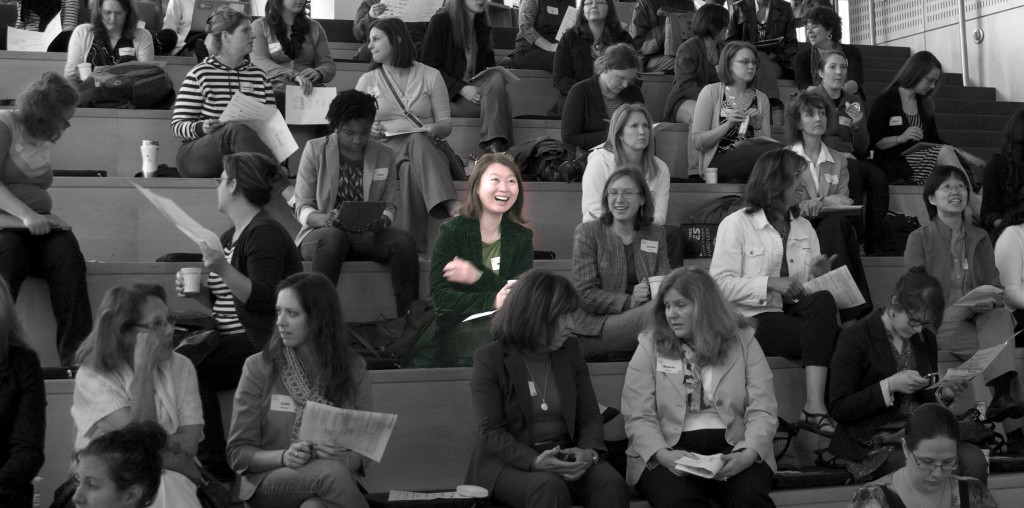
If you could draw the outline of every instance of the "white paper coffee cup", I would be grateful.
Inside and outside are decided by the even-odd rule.
[[[87,79],[91,76],[93,68],[93,64],[88,62],[84,62],[77,65],[80,77],[83,81]]]
[[[182,268],[181,271],[183,279],[182,283],[185,294],[199,294],[201,286],[202,268],[194,267],[190,267],[188,268]]]
[[[717,172],[717,168],[706,168],[704,174],[704,179],[707,184],[718,184]]]
[[[666,276],[651,276],[647,278],[647,280],[650,287],[651,295],[652,299],[656,298],[661,284]]]

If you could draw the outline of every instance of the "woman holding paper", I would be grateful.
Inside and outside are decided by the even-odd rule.
[[[76,432],[73,452],[83,450],[96,438],[135,422],[154,421],[169,434],[169,442],[162,454],[164,472],[152,508],[199,508],[195,481],[202,481],[194,459],[202,434],[203,416],[194,367],[189,360],[173,351],[174,318],[170,316],[163,286],[140,283],[108,289],[97,312],[95,327],[76,353],[75,364],[80,366],[76,376],[71,414]]]
[[[305,12],[306,0],[269,0],[267,4],[266,16],[251,23],[254,39],[251,60],[254,65],[266,72],[275,92],[275,101],[283,103],[286,85],[300,86],[304,95],[309,95],[314,86],[321,86],[332,81],[337,72],[324,28],[316,21],[309,18]]]
[[[519,30],[517,34],[515,48],[511,56],[515,68],[539,70],[547,72],[552,72],[555,53],[559,39],[559,28],[568,20],[570,28],[575,22],[577,10],[576,0],[523,0],[519,7]]]
[[[30,275],[45,279],[49,288],[50,300],[56,324],[57,350],[61,365],[70,366],[76,349],[92,327],[91,306],[89,302],[85,261],[76,237],[67,224],[52,214],[52,199],[47,189],[52,185],[51,148],[69,127],[79,98],[78,92],[66,79],[54,73],[45,73],[42,78],[29,86],[18,98],[14,109],[0,111],[0,215],[6,224],[0,231],[0,275],[9,282],[13,296],[17,299],[22,283]]]
[[[801,215],[809,219],[817,234],[823,253],[836,256],[833,268],[847,266],[865,301],[861,306],[840,310],[843,322],[856,319],[871,309],[871,298],[859,251],[859,244],[856,233],[846,216],[828,212],[828,207],[853,205],[848,189],[849,177],[846,157],[824,144],[823,137],[831,123],[831,105],[820,95],[804,92],[791,101],[788,108],[786,125],[788,137],[792,143],[788,148],[806,160],[806,170],[801,172],[800,179],[804,186],[806,197],[799,205]]]
[[[486,151],[503,152],[513,144],[511,106],[505,74],[496,70],[479,75],[483,71],[495,66],[494,50],[490,35],[490,26],[486,0],[449,0],[442,11],[434,15],[429,22],[422,49],[422,62],[440,72],[448,91],[448,96],[451,102],[451,115],[455,117],[479,118],[481,123],[479,146]]]
[[[348,347],[338,293],[334,285],[320,274],[298,273],[287,278],[278,286],[276,331],[264,349],[246,360],[235,398],[227,451],[233,469],[241,475],[239,497],[249,505],[258,508],[279,508],[285,506],[325,506],[331,508],[357,508],[368,506],[356,483],[368,464],[368,459],[350,450],[301,440],[299,434],[306,402],[310,401],[335,407],[365,411],[372,410],[371,384],[364,360]]]
[[[915,409],[925,403],[937,401],[950,406],[966,387],[966,382],[951,384],[937,389],[929,388],[934,382],[926,376],[938,372],[938,348],[934,332],[935,325],[942,320],[944,301],[939,281],[926,273],[923,267],[914,267],[898,279],[887,306],[873,312],[842,331],[831,365],[829,409],[838,423],[828,451],[835,456],[849,462],[847,468],[857,481],[883,476],[905,465],[908,460],[898,447],[903,430]],[[957,474],[976,477],[984,482],[987,475],[985,460],[977,446],[969,443],[959,443],[960,467]]]
[[[1024,417],[1024,405],[1019,402],[1024,394],[1024,388],[1017,373],[1012,336],[1014,327],[1011,311],[996,305],[1002,300],[993,295],[969,306],[955,306],[956,302],[975,289],[985,285],[1000,286],[1000,278],[991,241],[987,233],[965,220],[964,215],[972,188],[961,168],[941,165],[936,167],[924,184],[923,197],[931,222],[909,234],[903,264],[908,268],[924,264],[929,274],[937,279],[942,287],[944,300],[952,306],[944,315],[936,334],[939,348],[950,351],[965,361],[977,351],[998,345],[1009,339],[1010,343],[983,373],[985,382],[993,391],[993,398],[987,410],[987,419],[997,422]],[[1020,429],[1020,422],[1004,422],[1004,428]]]
[[[561,123],[561,133],[562,141],[576,146],[585,150],[589,150],[599,145],[607,138],[610,119],[618,108],[625,104],[637,104],[644,105],[644,97],[639,86],[635,83],[640,71],[640,61],[636,53],[628,43],[620,43],[610,47],[594,61],[594,75],[575,84],[569,91],[565,103]]]
[[[222,172],[222,156],[227,153],[256,152],[277,160],[272,151],[253,128],[243,122],[235,121],[221,123],[220,117],[235,95],[239,94],[269,106],[275,106],[273,90],[264,72],[247,61],[254,45],[249,16],[223,5],[210,18],[207,28],[209,34],[211,55],[187,73],[176,99],[171,124],[172,131],[183,142],[177,153],[176,160],[178,170],[184,177],[199,178],[214,178]]]
[[[221,415],[218,392],[236,389],[245,359],[261,350],[274,332],[274,301],[277,284],[289,275],[302,271],[302,259],[286,229],[263,209],[286,179],[279,165],[265,156],[251,153],[224,155],[224,169],[217,186],[218,209],[230,218],[233,226],[223,233],[217,245],[200,244],[205,268],[209,270],[205,281],[208,291],[185,294],[184,277],[180,270],[175,280],[178,296],[195,298],[211,311],[216,323],[217,338],[194,347],[183,346],[177,350],[196,365],[204,415]],[[230,480],[235,476],[227,465],[223,425],[220,418],[207,418],[204,427],[204,438],[199,449],[199,457],[211,473],[221,479]]]
[[[777,405],[768,361],[754,337],[755,328],[730,304],[706,269],[689,266],[676,269],[663,280],[650,315],[650,327],[639,336],[639,345],[627,368],[621,401],[628,439],[626,480],[655,508],[710,504],[739,507],[774,507],[769,495],[775,463],[772,442],[777,426]],[[697,454],[715,456],[716,465],[707,476],[687,473],[676,467],[680,460],[700,458]]]
[[[475,349],[491,342],[490,318],[485,316],[467,320],[475,314],[493,312],[501,307],[517,277],[533,266],[533,234],[522,215],[524,197],[520,172],[514,161],[505,154],[487,153],[478,160],[469,182],[470,191],[459,215],[442,225],[435,240],[430,260],[430,296],[436,317],[416,344],[403,358],[403,368],[471,366]]]
[[[71,81],[81,82],[82,78],[78,65],[85,63],[92,64],[91,68],[118,64],[132,61],[147,62],[155,59],[154,43],[150,32],[143,28],[138,28],[138,13],[133,0],[103,0],[91,12],[91,23],[79,24],[72,34],[68,48],[68,56],[63,74]]]
[[[396,154],[395,165],[400,183],[400,197],[395,218],[395,225],[411,233],[415,239],[420,252],[427,252],[428,217],[443,219],[457,215],[459,206],[448,159],[433,140],[442,140],[451,134],[451,119],[447,88],[439,71],[416,61],[413,43],[405,24],[399,18],[385,17],[373,22],[370,29],[369,46],[373,60],[371,72],[361,75],[355,89],[375,96],[378,107],[371,136],[391,148]]]
[[[828,370],[839,329],[836,317],[837,310],[834,296],[827,291],[809,292],[803,285],[830,271],[832,259],[821,254],[816,233],[808,220],[793,212],[804,198],[804,185],[799,174],[806,169],[806,160],[789,150],[781,149],[766,153],[756,163],[744,196],[746,207],[727,216],[719,226],[710,271],[726,296],[747,318],[756,318],[756,339],[767,354],[801,360],[804,368],[806,394],[799,425],[811,431],[828,436],[834,431],[834,424],[827,412],[825,396]]]
[[[601,200],[602,213],[599,220],[582,222],[575,230],[573,253],[573,280],[581,301],[580,309],[573,314],[573,332],[579,336],[588,358],[614,351],[633,351],[636,346],[636,337],[645,326],[650,309],[655,306],[651,290],[656,286],[648,278],[667,274],[670,270],[664,227],[653,223],[653,196],[642,175],[634,169],[623,169],[613,173],[606,181]]]
[[[605,451],[603,421],[580,344],[572,335],[573,313],[580,301],[571,283],[565,278],[543,270],[528,270],[512,288],[503,306],[495,315],[492,328],[496,341],[479,349],[474,356],[471,386],[473,407],[478,423],[478,432],[466,482],[487,488],[496,502],[516,508],[540,506],[566,508],[578,503],[590,508],[623,508],[629,505],[627,487],[610,463],[600,460]]]

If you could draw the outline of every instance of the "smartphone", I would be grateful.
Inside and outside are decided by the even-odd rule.
[[[566,462],[575,462],[577,458],[573,454],[562,452],[558,452],[555,454],[555,458],[561,461]]]

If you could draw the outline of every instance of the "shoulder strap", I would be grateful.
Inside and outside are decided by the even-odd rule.
[[[401,98],[396,86],[391,80],[389,75],[384,70],[382,66],[377,69],[380,79],[386,86],[386,87],[394,99],[402,110],[404,116],[409,120],[417,127],[423,127],[424,125],[408,108],[408,107]]]

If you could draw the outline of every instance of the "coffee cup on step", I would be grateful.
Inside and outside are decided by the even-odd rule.
[[[77,65],[78,70],[80,79],[83,81],[87,79],[91,76],[93,69],[93,64],[88,62],[84,62]]]
[[[704,174],[704,179],[707,184],[718,184],[717,172],[717,168],[706,168]]]

